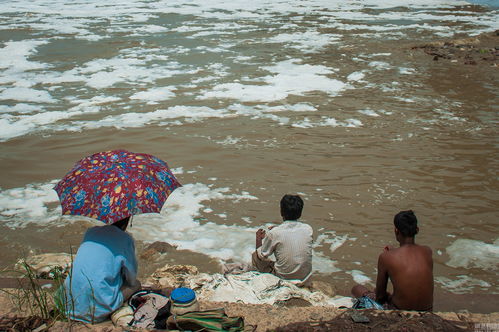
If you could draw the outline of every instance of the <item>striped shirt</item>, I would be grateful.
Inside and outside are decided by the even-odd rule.
[[[275,257],[275,269],[276,275],[284,279],[292,279],[305,280],[310,274],[312,270],[312,237],[313,231],[310,225],[297,221],[284,221],[283,223],[267,231],[265,236],[262,242],[262,246],[257,249],[257,253],[260,258],[269,258],[273,253]]]

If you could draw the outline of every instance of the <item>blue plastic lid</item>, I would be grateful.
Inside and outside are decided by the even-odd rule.
[[[182,288],[177,288],[172,291],[170,297],[173,302],[178,303],[187,303],[193,301],[196,297],[195,293],[192,289],[188,288],[180,287]]]

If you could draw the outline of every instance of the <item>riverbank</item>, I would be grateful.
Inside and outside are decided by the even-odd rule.
[[[358,331],[398,331],[402,325],[409,331],[497,331],[499,327],[499,313],[484,314],[447,312],[421,313],[398,311],[379,311],[371,310],[361,312],[369,318],[369,323],[354,323],[351,318],[352,311],[347,309],[340,309],[329,306],[306,307],[296,306],[279,306],[264,304],[251,304],[219,302],[200,302],[201,310],[223,307],[228,316],[242,316],[249,331],[253,330],[257,332],[272,331],[343,331],[347,329],[354,329]],[[2,331],[8,327],[9,322],[18,324],[19,331],[22,324],[39,324],[38,326],[30,325],[39,332],[46,330],[60,332],[71,330],[75,332],[84,331],[107,332],[122,331],[122,327],[116,327],[109,321],[94,325],[64,322],[46,322],[32,318],[28,319],[15,306],[12,301],[5,293],[0,292],[0,327]]]
[[[248,284],[259,299],[267,301],[271,298],[271,303],[247,303],[255,300],[249,298],[243,303],[236,303],[236,298],[229,301],[209,300],[217,298],[217,291],[221,289],[225,296],[230,297],[230,289],[217,282],[217,274],[199,273],[195,266],[167,264],[150,275],[146,278],[141,279],[141,283],[157,289],[166,289],[183,285],[196,289],[201,310],[224,308],[228,317],[243,317],[249,331],[342,331],[346,330],[367,331],[396,331],[402,326],[408,331],[459,331],[463,330],[476,331],[496,331],[499,326],[499,312],[483,314],[466,311],[423,313],[399,311],[360,311],[352,310],[343,297],[337,297],[334,290],[325,283],[315,281],[307,287],[293,290],[285,296],[283,291],[293,287],[281,280],[279,284],[279,295],[271,292],[277,287],[270,284],[271,280],[266,278],[264,290],[254,286],[262,283],[262,279],[254,285]],[[102,332],[121,331],[122,328],[113,326],[111,320],[100,324],[92,325],[70,322],[43,320],[37,312],[28,310],[26,297],[35,293],[29,290],[32,285],[28,282],[15,284],[15,279],[0,278],[0,331],[38,331],[91,331]],[[36,277],[49,278],[56,265],[59,271],[67,270],[71,261],[70,254],[47,254],[30,257],[29,262]],[[222,277],[230,284],[236,283],[238,297],[244,298],[245,285],[235,276],[227,276]],[[38,290],[45,288],[50,294],[53,290],[53,281],[43,279]],[[355,323],[351,315],[358,311],[368,322]],[[52,307],[49,295],[47,304],[48,312]],[[18,292],[23,286],[28,292]],[[335,303],[335,305],[317,305],[323,303]],[[157,259],[157,253],[149,252]],[[259,277],[269,277],[265,273]]]

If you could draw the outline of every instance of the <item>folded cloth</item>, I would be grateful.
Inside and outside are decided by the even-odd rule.
[[[357,309],[375,309],[382,310],[386,309],[383,306],[367,296],[363,296],[359,298],[358,297],[355,303],[353,304],[352,308]]]

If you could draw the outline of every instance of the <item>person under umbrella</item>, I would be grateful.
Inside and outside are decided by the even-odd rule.
[[[103,221],[107,225],[92,227],[86,232],[77,253],[70,273],[64,282],[64,286],[60,296],[61,304],[69,319],[90,323],[97,323],[105,320],[126,301],[135,292],[140,289],[140,283],[137,279],[138,269],[134,241],[131,235],[126,232],[127,227],[134,215],[141,213],[159,213],[167,198],[180,184],[170,170],[166,162],[148,154],[134,153],[124,150],[113,150],[94,154],[79,161],[73,168],[53,189],[59,194],[63,215],[81,215]]]

